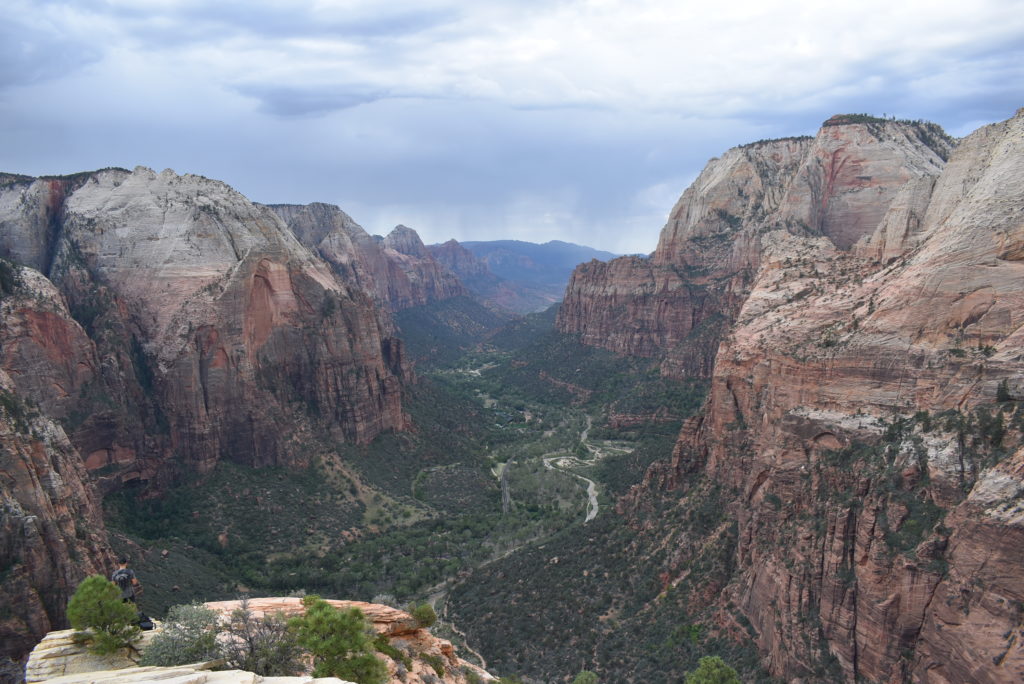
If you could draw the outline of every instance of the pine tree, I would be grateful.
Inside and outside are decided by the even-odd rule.
[[[141,631],[137,624],[137,613],[133,604],[124,602],[121,597],[121,589],[101,575],[93,575],[85,579],[77,588],[68,605],[67,615],[72,628],[79,630],[78,638],[92,642],[89,649],[100,655],[113,653],[122,648],[132,645],[139,637]]]

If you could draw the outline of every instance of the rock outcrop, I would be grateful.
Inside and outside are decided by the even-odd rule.
[[[334,205],[314,203],[307,205],[270,205],[271,209],[285,220],[289,228],[305,246],[317,253],[344,279],[355,283],[373,294],[378,304],[393,312],[469,294],[456,275],[435,260],[413,229],[399,225],[383,239],[370,235],[346,214]]]
[[[405,612],[388,606],[357,601],[327,600],[330,605],[341,610],[356,608],[362,612],[376,633],[386,637],[390,645],[411,659],[412,667],[406,668],[402,663],[384,655],[380,656],[388,667],[390,684],[428,684],[433,681],[448,684],[468,684],[471,673],[484,680],[494,680],[492,676],[480,668],[459,658],[451,642],[434,636],[428,629],[419,626],[413,617]],[[292,597],[280,598],[258,598],[249,600],[248,607],[257,616],[279,612],[287,616],[300,615],[305,611],[301,599]],[[207,602],[208,607],[226,616],[241,605],[239,601]],[[443,668],[443,674],[439,673],[432,663],[437,663]]]
[[[94,656],[72,639],[72,629],[49,633],[33,650],[26,668],[26,682],[61,682],[65,684],[86,684],[92,682],[123,684],[159,680],[168,680],[193,684],[314,684],[347,684],[336,678],[315,678],[310,675],[287,677],[265,677],[237,670],[211,671],[211,667],[221,663],[202,663],[173,667],[141,667],[137,665],[141,653],[159,630],[155,631],[145,633],[138,647],[110,656]],[[451,642],[434,636],[406,613],[386,606],[361,602],[329,600],[330,604],[339,609],[357,608],[363,612],[375,632],[385,638],[389,646],[402,654],[412,667],[381,652],[378,656],[388,668],[388,684],[467,684],[471,681],[494,681],[494,677],[482,669],[459,659]],[[248,607],[256,617],[278,612],[288,616],[302,615],[304,608],[299,598],[257,598],[248,600]],[[240,600],[205,604],[226,619],[241,605]]]
[[[835,658],[833,675],[850,681],[1009,682],[1024,678],[1024,412],[1018,400],[1024,399],[1024,265],[1024,112],[1013,119],[981,129],[960,143],[939,175],[940,161],[893,124],[852,124],[836,121],[824,128],[779,203],[779,215],[804,217],[807,227],[782,226],[759,237],[749,291],[715,357],[710,394],[702,416],[684,426],[670,465],[649,470],[646,487],[632,492],[622,509],[637,511],[653,487],[686,494],[702,475],[736,494],[729,511],[739,520],[734,579],[715,604],[721,624],[735,624],[730,604],[746,619],[772,673],[790,679],[826,676],[828,659]],[[904,154],[903,171],[880,172],[860,153],[855,176],[826,151],[843,141],[859,140]],[[660,245],[683,259],[691,242],[670,225]],[[666,573],[670,584],[686,574],[686,558],[676,557]],[[832,190],[819,196],[811,190],[831,178]],[[684,206],[703,206],[694,192]],[[879,205],[866,201],[863,192],[876,195]]]
[[[589,263],[578,268],[567,289],[557,322],[561,332],[580,335],[581,342],[623,354],[662,358],[662,373],[669,376],[709,375],[718,341],[746,300],[762,257],[761,236],[776,229],[797,235],[824,236],[843,251],[872,234],[892,204],[911,190],[919,190],[937,177],[952,146],[948,137],[932,124],[834,118],[825,123],[816,137],[764,141],[731,149],[720,158],[713,159],[674,207],[654,253],[649,258],[624,257],[605,264]]]

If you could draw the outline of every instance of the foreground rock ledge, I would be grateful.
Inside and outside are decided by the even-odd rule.
[[[176,684],[260,684],[304,684],[315,682],[330,684],[346,684],[338,678],[315,678],[309,675],[293,677],[264,677],[245,671],[211,671],[218,663],[201,663],[172,667],[138,667],[139,650],[129,649],[111,656],[101,657],[93,655],[72,640],[73,630],[50,632],[32,651],[26,669],[26,682],[59,682],[64,684],[127,684],[134,682],[158,681]],[[362,611],[376,633],[384,635],[392,646],[410,655],[413,665],[407,672],[403,665],[382,654],[377,654],[388,668],[389,683],[420,684],[439,682],[446,684],[468,684],[470,672],[485,681],[494,681],[494,677],[485,671],[459,658],[451,642],[434,636],[426,629],[420,627],[408,613],[383,605],[355,601],[327,600],[331,605],[340,609],[358,608]],[[257,616],[279,612],[289,616],[300,615],[305,611],[300,598],[251,598],[248,608]],[[241,601],[223,601],[204,604],[225,617],[241,605]],[[438,678],[432,664],[420,656],[444,664],[444,676]],[[155,631],[145,633],[140,649],[159,632],[159,625]]]

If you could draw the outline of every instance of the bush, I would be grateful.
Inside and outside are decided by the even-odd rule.
[[[373,642],[369,634],[369,626],[362,612],[356,608],[345,610],[336,609],[318,596],[308,596],[302,600],[306,610],[305,616],[291,619],[290,624],[297,634],[298,643],[307,649],[314,657],[314,677],[336,677],[353,681],[359,684],[383,684],[387,678],[387,669],[383,662],[373,655]]]
[[[583,670],[575,677],[572,684],[598,684],[598,677],[594,672],[587,670]]]
[[[432,667],[438,677],[444,677],[445,673],[444,660],[441,656],[425,653],[421,653],[419,657],[425,662]]]
[[[722,660],[720,656],[705,656],[700,659],[698,666],[694,671],[687,674],[685,684],[742,684],[736,671]]]
[[[141,632],[137,624],[137,613],[134,604],[122,602],[120,589],[114,584],[101,575],[93,575],[85,579],[78,587],[69,602],[67,612],[68,620],[73,628],[80,631],[79,637],[84,640],[92,640],[90,650],[101,655],[110,654],[134,644]]]
[[[437,616],[433,606],[429,603],[424,603],[420,604],[411,604],[409,607],[409,612],[416,621],[420,627],[428,628],[435,624],[437,620]]]
[[[302,652],[295,634],[290,628],[287,620],[279,613],[256,618],[248,607],[248,601],[243,599],[241,606],[232,612],[228,626],[224,631],[229,638],[224,640],[222,652],[230,668],[251,672],[263,676],[293,676],[302,669],[301,658]]]
[[[153,639],[143,652],[139,665],[148,666],[172,666],[212,660],[222,657],[217,641],[218,617],[216,612],[199,604],[172,606],[161,631],[154,635]]]

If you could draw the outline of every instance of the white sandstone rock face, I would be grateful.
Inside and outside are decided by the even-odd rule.
[[[325,289],[336,290],[340,287],[323,266],[295,238],[273,211],[255,204],[224,183],[188,174],[180,176],[167,169],[159,174],[139,166],[131,174],[115,170],[99,172],[68,198],[66,209],[66,238],[81,254],[62,253],[64,260],[85,259],[125,298],[137,304],[150,340],[160,340],[162,351],[181,330],[171,322],[187,304],[203,305],[205,299],[218,294],[215,285],[228,282],[251,258],[268,259],[276,263],[300,267]]]

